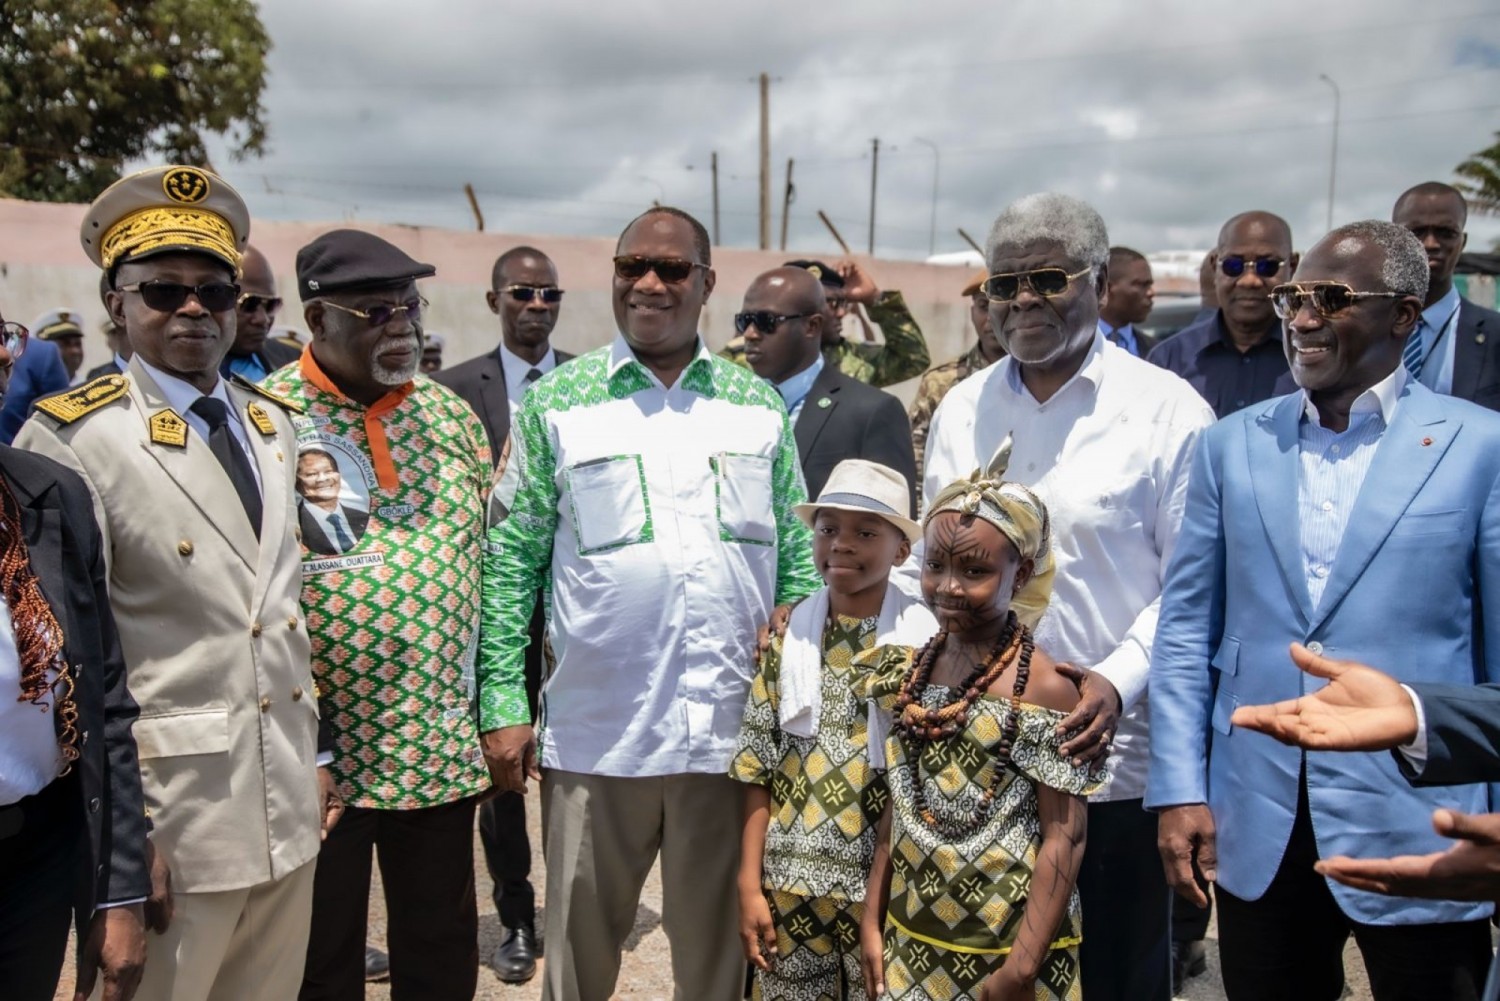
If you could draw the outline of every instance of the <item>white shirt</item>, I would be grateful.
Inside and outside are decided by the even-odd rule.
[[[1046,402],[1039,404],[1023,384],[1018,366],[1010,356],[954,386],[934,414],[928,439],[923,496],[932,498],[947,484],[986,464],[1007,433],[1015,435],[1007,479],[1032,487],[1050,510],[1056,567],[1052,601],[1037,630],[1037,644],[1056,660],[1095,669],[1117,688],[1125,711],[1107,764],[1112,781],[1093,798],[1101,801],[1143,798],[1148,763],[1146,686],[1163,580],[1181,525],[1191,461],[1198,433],[1215,421],[1212,409],[1186,381],[1121,349],[1098,334],[1079,372]]]
[[[825,364],[821,351],[810,366],[780,383],[772,383],[782,398],[787,410],[788,416],[794,427],[804,403]]]
[[[29,701],[19,701],[21,671],[11,616],[5,599],[0,595],[0,805],[11,805],[25,797],[39,793],[60,774],[64,763],[55,727],[56,695],[50,691],[44,695],[46,712]],[[55,672],[49,671],[47,677],[49,683],[56,678]]]
[[[229,415],[228,426],[245,455],[256,480],[257,486],[263,491],[258,463],[250,445],[241,414],[237,412],[235,403],[228,395],[225,381],[221,378],[217,380],[211,392],[205,394],[189,383],[155,367],[138,355],[139,364],[152,378],[171,408],[207,443],[211,430],[205,420],[190,409],[200,397],[205,395],[223,402]]]
[[[506,384],[508,406],[510,418],[513,424],[519,409],[523,396],[533,383],[526,381],[526,376],[535,367],[543,376],[552,371],[557,365],[555,351],[549,347],[542,359],[534,365],[510,351],[502,342],[498,349],[500,363]]]

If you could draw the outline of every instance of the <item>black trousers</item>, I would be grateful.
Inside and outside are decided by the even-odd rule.
[[[494,884],[493,899],[501,924],[507,928],[534,923],[536,912],[534,888],[530,881],[532,850],[527,830],[524,796],[518,793],[503,793],[482,803],[479,808],[479,833],[488,872]],[[530,625],[530,640],[525,656],[525,684],[531,715],[535,719],[542,673],[544,617],[540,592]]]
[[[1281,864],[1266,893],[1258,900],[1246,901],[1217,886],[1221,967],[1227,996],[1233,1001],[1275,998],[1284,1001],[1335,1001],[1344,990],[1343,950],[1351,933],[1364,959],[1375,1001],[1474,1001],[1480,997],[1491,960],[1488,920],[1418,925],[1377,926],[1355,923],[1342,912],[1325,879],[1311,868],[1318,857],[1304,782],[1290,840]]]
[[[1200,907],[1173,892],[1171,899],[1172,915],[1172,938],[1174,942],[1188,943],[1205,940],[1212,914],[1213,894],[1211,885],[1199,875],[1196,878],[1199,887],[1208,899],[1208,905]]]
[[[76,773],[54,781],[38,793],[0,809],[0,993],[9,1001],[52,1001],[63,966],[78,879],[90,876],[85,850],[83,820]]]
[[[1157,849],[1157,818],[1137,800],[1089,803],[1087,843],[1078,883],[1082,904],[1083,942],[1080,951],[1083,996],[1090,1001],[1170,1001],[1170,893]]]
[[[350,806],[321,848],[315,877],[312,928],[300,1001],[362,1001],[365,995],[364,960],[373,847],[379,859],[387,906],[392,998],[401,1001],[471,1001],[477,988],[478,933],[473,856],[474,798],[466,798],[449,804],[416,810],[377,810]]]

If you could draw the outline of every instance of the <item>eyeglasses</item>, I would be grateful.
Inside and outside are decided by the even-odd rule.
[[[1219,269],[1226,277],[1235,278],[1241,277],[1249,266],[1253,268],[1254,274],[1261,279],[1269,279],[1277,275],[1285,264],[1284,260],[1272,257],[1260,257],[1249,259],[1241,255],[1233,255],[1222,258],[1219,262]]]
[[[784,323],[791,320],[804,318],[814,315],[809,313],[795,314],[775,314],[769,311],[760,310],[735,314],[733,319],[735,330],[742,335],[753,325],[761,334],[771,334]]]
[[[1277,286],[1269,293],[1276,315],[1284,320],[1290,319],[1299,313],[1304,305],[1310,304],[1315,312],[1323,317],[1330,317],[1351,308],[1357,300],[1368,298],[1402,298],[1404,293],[1392,292],[1360,292],[1341,282],[1324,281],[1304,284],[1288,283]]]
[[[12,362],[22,354],[28,342],[29,333],[28,328],[18,322],[10,321],[2,321],[0,325],[0,344],[9,354]]]
[[[345,306],[328,299],[321,300],[326,305],[366,320],[371,328],[381,327],[391,322],[398,313],[404,313],[407,318],[414,322],[420,319],[422,309],[429,303],[423,297],[417,297],[405,301],[399,305],[379,304],[366,309],[358,309]]]
[[[283,299],[279,297],[271,297],[247,293],[243,293],[237,300],[238,307],[247,313],[254,313],[263,307],[269,316],[273,316],[279,312],[283,304]]]
[[[538,299],[547,304],[555,304],[561,301],[565,291],[554,286],[509,285],[500,290],[510,295],[512,299],[518,302],[529,303]]]
[[[1091,266],[1071,274],[1057,266],[1028,271],[993,275],[986,279],[981,287],[983,292],[994,302],[1009,302],[1018,298],[1023,283],[1038,295],[1049,298],[1063,294],[1074,280],[1093,271]]]
[[[149,280],[130,285],[118,286],[117,291],[138,293],[147,307],[158,312],[174,312],[182,307],[190,296],[195,297],[204,309],[214,313],[223,312],[234,309],[240,293],[240,285],[227,282],[215,282],[193,285],[157,280]]]
[[[708,268],[700,263],[676,259],[651,258],[631,255],[624,255],[613,258],[615,274],[620,279],[631,282],[638,281],[653,270],[663,283],[674,284],[685,282],[696,268]]]

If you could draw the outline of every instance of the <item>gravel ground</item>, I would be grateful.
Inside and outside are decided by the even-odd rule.
[[[668,943],[660,928],[661,892],[659,873],[654,870],[645,885],[634,932],[626,945],[616,997],[628,1001],[671,1001],[673,988]],[[490,895],[493,886],[483,868],[481,851],[476,831],[475,854],[478,866],[480,958],[482,964],[492,955],[500,940],[500,928]],[[528,984],[512,986],[501,983],[487,965],[480,966],[477,1001],[534,1001],[541,996],[539,976]],[[1209,930],[1209,968],[1206,974],[1188,981],[1178,1001],[1224,1001],[1225,994],[1219,981],[1216,930]],[[1358,954],[1351,943],[1345,958],[1351,984],[1344,997],[1353,1001],[1368,1001],[1371,997]],[[377,868],[370,912],[370,941],[384,947],[386,911]],[[539,796],[533,784],[527,811],[534,847],[540,846],[539,815]],[[391,996],[388,984],[369,984],[365,996],[370,1001],[388,1001]],[[71,964],[55,997],[60,1001],[71,1001],[73,986]],[[540,901],[544,893],[545,877],[538,858],[534,876]]]

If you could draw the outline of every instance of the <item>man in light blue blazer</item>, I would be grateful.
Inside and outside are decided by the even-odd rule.
[[[1500,417],[1464,401],[1438,396],[1407,376],[1401,351],[1421,312],[1428,272],[1423,247],[1401,227],[1374,221],[1341,226],[1308,251],[1290,284],[1273,291],[1293,376],[1301,391],[1233,414],[1203,434],[1193,468],[1183,528],[1166,580],[1150,673],[1152,749],[1145,806],[1159,811],[1159,843],[1169,880],[1182,895],[1201,900],[1192,869],[1218,884],[1222,970],[1228,998],[1336,999],[1343,988],[1342,949],[1351,933],[1362,951],[1375,999],[1477,998],[1489,963],[1488,904],[1398,900],[1330,883],[1312,869],[1319,857],[1427,854],[1446,847],[1427,821],[1438,806],[1476,814],[1491,810],[1489,787],[1412,788],[1388,754],[1305,752],[1231,723],[1236,706],[1294,699],[1313,685],[1286,657],[1292,641],[1337,658],[1382,662],[1403,682],[1461,685],[1500,680],[1500,641],[1480,641],[1487,626],[1500,638]]]

